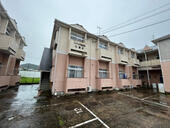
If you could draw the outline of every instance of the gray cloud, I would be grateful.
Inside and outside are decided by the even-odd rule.
[[[97,26],[100,26],[104,29],[111,26],[115,25],[148,11],[160,6],[164,4],[169,2],[169,0],[107,0],[61,0],[2,0],[2,2],[8,13],[12,18],[16,19],[20,33],[25,36],[28,47],[25,48],[26,54],[26,59],[24,63],[30,62],[31,63],[39,64],[42,55],[43,47],[49,47],[51,39],[52,32],[54,19],[56,18],[63,21],[67,23],[78,23],[83,25],[89,32],[93,33],[97,33]],[[156,38],[164,35],[170,33],[170,22],[162,24],[130,33],[115,37],[112,37],[111,40],[118,43],[123,42],[127,47],[131,48],[133,47],[137,49],[142,48],[146,44],[152,45],[151,41],[154,33]],[[116,34],[125,31],[139,27],[161,20],[169,18],[170,11],[163,14],[133,25],[107,34],[109,35]]]

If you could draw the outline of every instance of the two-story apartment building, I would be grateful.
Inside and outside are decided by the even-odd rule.
[[[122,88],[126,86],[131,86],[136,87],[137,85],[141,85],[141,80],[139,80],[138,73],[139,60],[137,59],[137,55],[135,49],[130,49],[125,47],[123,43],[118,44],[111,41],[105,36],[100,36],[90,33],[82,26],[78,24],[67,24],[55,19],[53,32],[51,42],[50,49],[44,51],[40,66],[40,68],[42,71],[41,76],[41,80],[40,89],[46,85],[50,85],[52,94],[69,93],[73,93],[78,91],[82,92],[90,91],[110,89],[117,88]],[[52,58],[50,64],[49,62],[47,58]],[[45,65],[49,65],[47,69]],[[43,84],[44,82],[50,84]],[[47,62],[48,64],[43,64]]]
[[[6,11],[3,7],[1,3],[0,4],[0,86],[1,88],[7,86],[11,85],[12,86],[17,84],[15,83],[18,83],[20,78],[18,74],[19,70],[18,70],[20,63],[20,61],[23,61],[25,57],[25,52],[23,51],[23,47],[26,46],[25,40],[24,39],[20,34],[18,31],[16,21],[10,18]]]
[[[156,39],[152,41],[152,42],[158,46],[159,55],[160,57],[160,64],[161,66],[163,79],[164,83],[162,89],[163,87],[166,93],[170,93],[170,49],[169,51],[170,47],[170,34],[169,34],[167,35],[166,35],[162,37]]]
[[[158,85],[158,83],[163,83],[163,81],[161,67],[159,55],[158,48],[157,46],[147,46],[147,45],[142,49],[137,51],[138,55],[137,53],[137,58],[139,59],[140,63],[140,67],[138,69],[140,77],[142,81],[142,85],[144,86],[147,86],[152,87],[153,83],[154,84]]]

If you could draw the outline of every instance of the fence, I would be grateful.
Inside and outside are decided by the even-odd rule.
[[[21,70],[20,69],[19,74],[21,77],[20,83],[23,84],[30,84],[39,83],[40,79],[40,71],[25,70]]]

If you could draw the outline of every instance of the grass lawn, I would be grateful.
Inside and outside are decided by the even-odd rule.
[[[40,82],[40,78],[36,78],[26,77],[21,77],[20,82],[22,84],[38,84]]]

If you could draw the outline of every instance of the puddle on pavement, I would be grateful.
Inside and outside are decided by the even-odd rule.
[[[143,126],[147,125],[147,122],[153,121],[153,124],[157,122],[160,123],[159,118],[159,114],[165,115],[161,117],[161,122],[165,116],[170,115],[168,110],[161,109],[158,107],[147,105],[145,105],[135,100],[127,98],[116,93],[111,91],[105,92],[94,93],[86,94],[79,94],[68,96],[64,96],[59,98],[42,96],[37,98],[33,98],[38,95],[38,89],[39,85],[22,85],[17,88],[11,89],[5,92],[0,94],[0,100],[1,104],[0,109],[0,127],[33,127],[40,128],[45,127],[56,128],[73,126],[77,124],[94,118],[90,113],[79,104],[75,101],[79,101],[82,103],[101,118],[105,122],[109,124],[107,125],[114,127],[129,126],[133,127],[138,126],[144,127]],[[170,96],[160,95],[156,95],[150,90],[133,90],[129,91],[123,91],[123,93],[141,98],[146,98],[144,97],[155,95],[146,100],[152,100],[155,102],[163,103],[167,103],[167,105],[170,105]],[[95,122],[82,126],[87,128],[94,127],[100,127],[104,126],[97,121],[93,121]],[[153,113],[158,114],[154,118]],[[144,124],[139,120],[143,120],[145,124]],[[128,123],[129,118],[132,121]],[[147,109],[147,112],[144,110]]]

